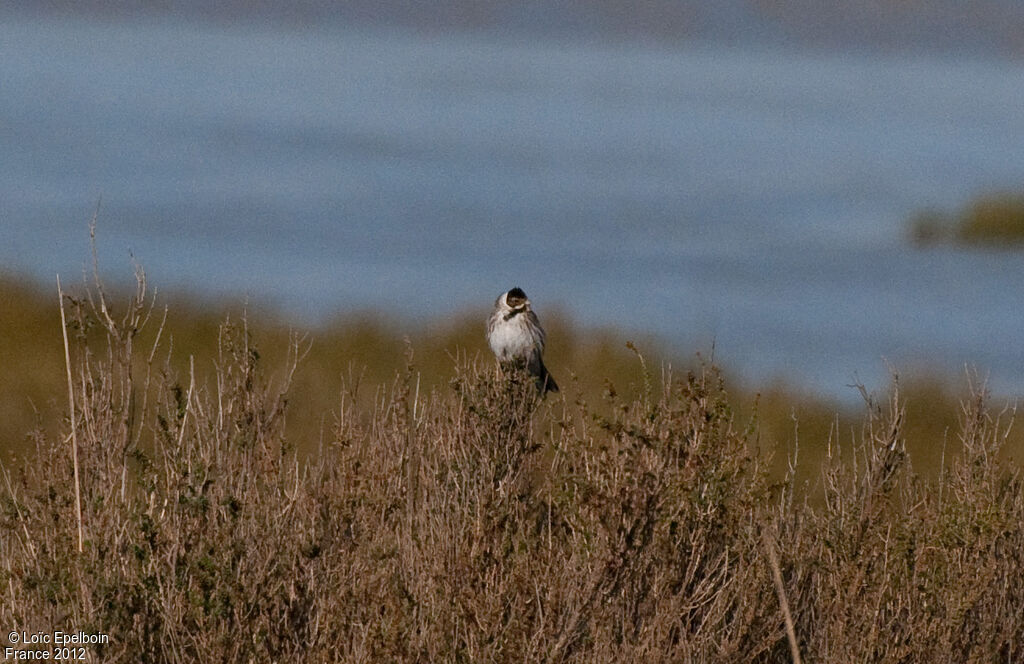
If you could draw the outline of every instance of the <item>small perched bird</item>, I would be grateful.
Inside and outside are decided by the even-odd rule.
[[[487,341],[502,366],[515,366],[524,368],[535,378],[539,393],[544,394],[549,391],[557,392],[559,388],[546,369],[542,358],[545,342],[545,333],[531,307],[531,303],[522,289],[515,287],[499,296],[495,303],[495,308],[487,323]]]

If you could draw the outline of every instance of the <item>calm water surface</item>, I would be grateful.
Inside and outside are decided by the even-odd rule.
[[[656,333],[685,355],[715,347],[716,357],[753,381],[782,376],[842,397],[852,379],[880,381],[888,363],[902,370],[925,365],[955,374],[969,363],[990,374],[994,388],[1024,394],[1024,255],[956,250],[915,251],[905,244],[905,217],[924,206],[955,208],[980,192],[1024,183],[1024,66],[1015,62],[734,51],[703,44],[664,48],[328,28],[316,32],[176,23],[63,22],[3,17],[0,37],[0,266],[46,279],[77,279],[88,259],[87,222],[100,196],[101,259],[109,272],[129,274],[129,249],[159,287],[247,295],[310,321],[351,310],[373,308],[415,319],[488,306],[499,291],[520,284],[542,312],[561,308],[582,322]]]

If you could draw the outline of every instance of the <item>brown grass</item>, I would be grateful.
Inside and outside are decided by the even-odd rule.
[[[303,379],[307,343],[296,336],[280,344],[272,361],[260,354],[245,317],[220,325],[211,359],[176,358],[161,310],[148,317],[143,281],[118,315],[100,291],[67,301],[75,431],[68,418],[38,429],[24,462],[5,471],[0,493],[0,624],[25,631],[80,630],[110,634],[110,644],[89,647],[97,661],[186,662],[224,661],[789,662],[793,645],[806,661],[935,662],[1020,661],[1024,633],[1024,499],[1018,470],[1003,453],[1012,431],[1012,411],[993,412],[981,392],[964,401],[941,457],[940,470],[927,479],[914,472],[906,439],[908,411],[898,388],[884,404],[870,402],[856,434],[800,432],[800,448],[822,450],[813,477],[817,492],[805,490],[791,456],[779,454],[790,470],[772,476],[760,416],[740,416],[715,367],[653,377],[634,356],[635,392],[621,395],[611,383],[595,401],[574,387],[538,403],[528,379],[496,375],[492,363],[459,356],[450,383],[424,386],[417,352],[409,350],[384,388],[346,378],[315,420],[313,449],[301,459],[289,425],[299,405],[290,396]],[[78,553],[72,433],[78,440],[84,546]],[[788,605],[794,639],[787,639],[783,606]]]

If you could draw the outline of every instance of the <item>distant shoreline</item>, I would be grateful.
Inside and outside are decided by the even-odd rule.
[[[417,7],[398,0],[359,0],[335,4],[304,0],[288,3],[265,1],[208,3],[193,0],[174,0],[134,11],[112,7],[104,0],[11,0],[0,13],[121,17],[134,15],[167,16],[200,20],[266,23],[304,27],[328,24],[382,26],[431,31],[497,31],[529,37],[584,37],[590,39],[664,43],[701,41],[740,46],[781,46],[822,51],[864,51],[884,53],[940,54],[949,56],[980,55],[1018,59],[1024,54],[1024,7],[1001,0],[986,0],[973,4],[971,12],[954,15],[925,3],[910,6],[903,4],[879,12],[878,3],[856,0],[838,5],[814,5],[788,0],[774,4],[769,11],[740,2],[706,3],[657,0],[632,7],[627,13],[615,2],[558,6],[536,3],[526,7],[512,7],[496,1],[446,0]]]

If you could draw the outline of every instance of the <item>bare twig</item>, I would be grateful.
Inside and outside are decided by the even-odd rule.
[[[786,631],[791,651],[792,660],[794,664],[801,664],[801,659],[799,647],[796,637],[794,625],[785,591],[779,562],[775,548],[774,539],[767,528],[763,532],[763,541],[768,557],[777,594],[783,614]]]
[[[67,327],[63,301],[63,295],[58,274],[57,282],[65,357],[68,385],[70,422],[72,447],[75,493],[76,513],[78,533],[78,551],[83,552],[83,534],[80,481],[78,454],[78,448],[73,383],[70,361],[70,355],[67,331]]]
[[[183,442],[189,411],[192,407],[193,394],[195,385],[194,368],[194,356],[190,355],[189,360],[189,366],[190,382],[186,398],[186,403],[184,412],[182,417],[177,444],[180,449]]]
[[[13,488],[10,482],[9,473],[6,467],[0,462],[0,472],[3,476],[9,495],[14,506],[20,523],[21,523],[26,539],[24,544],[34,560],[37,558],[35,548],[32,542],[32,539],[27,527],[25,519],[18,502],[15,496]]]

